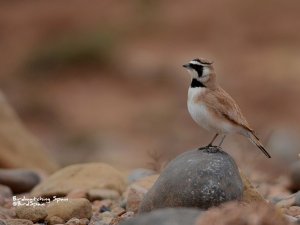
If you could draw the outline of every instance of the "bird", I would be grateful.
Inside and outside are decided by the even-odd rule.
[[[223,89],[219,85],[216,78],[216,74],[213,66],[213,62],[202,58],[196,58],[183,65],[183,66],[191,76],[191,83],[188,92],[188,97],[187,104],[188,110],[193,120],[199,125],[209,131],[216,132],[210,143],[206,147],[198,148],[201,149],[213,147],[213,143],[219,135],[222,135],[222,139],[217,147],[221,147],[221,146],[227,134],[239,134],[247,138],[263,152],[267,158],[272,158],[260,141],[242,113],[240,108],[233,98]]]

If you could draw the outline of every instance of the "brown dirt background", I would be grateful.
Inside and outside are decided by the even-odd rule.
[[[167,160],[186,150],[207,144],[213,134],[203,130],[194,123],[187,112],[186,103],[187,90],[190,78],[180,65],[196,57],[204,57],[214,60],[219,82],[238,102],[248,120],[265,144],[274,130],[287,130],[298,134],[300,118],[299,96],[300,92],[300,2],[295,0],[289,1],[245,1],[231,0],[221,1],[133,0],[122,1],[0,1],[0,86],[28,129],[35,134],[62,165],[80,162],[103,161],[122,169],[145,167],[151,160],[148,152],[157,152],[162,154],[162,161]],[[233,136],[225,140],[224,149],[232,154],[241,167],[268,168],[275,170],[258,150],[241,137]],[[66,56],[62,56],[64,47],[72,49],[81,48],[84,52],[68,52]],[[94,57],[95,50],[101,55]],[[78,58],[71,58],[75,54],[79,54]],[[88,42],[92,47],[85,47]]]

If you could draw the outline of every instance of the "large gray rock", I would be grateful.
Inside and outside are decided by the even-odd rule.
[[[161,209],[153,211],[153,212],[142,214],[138,216],[120,223],[120,225],[193,225],[202,212],[200,210],[189,208],[167,208],[165,209]]]
[[[212,147],[202,150],[198,150],[198,149],[185,152],[170,162],[162,172],[160,176],[156,182],[146,195],[141,204],[139,212],[147,212],[157,208],[174,207],[196,207],[204,209],[221,204],[221,203],[233,200],[241,200],[243,193],[243,184],[237,167],[232,157],[217,147]]]

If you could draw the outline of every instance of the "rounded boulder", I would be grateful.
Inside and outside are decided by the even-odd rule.
[[[153,186],[146,195],[141,204],[139,212],[148,212],[158,208],[175,207],[196,207],[202,209],[206,209],[210,207],[219,205],[222,203],[233,200],[241,200],[243,195],[243,183],[235,162],[231,156],[217,147],[211,147],[200,150],[197,149],[185,152],[170,162],[163,171]]]

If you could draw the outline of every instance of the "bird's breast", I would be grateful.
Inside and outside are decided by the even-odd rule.
[[[188,91],[188,100],[194,100],[194,101],[200,98],[206,94],[207,90],[207,88],[203,87],[193,87],[195,88],[190,87]]]
[[[217,105],[214,106],[217,107],[213,110],[207,105],[208,97],[207,99],[208,90],[205,88],[201,88],[193,89],[195,88],[191,88],[189,89],[187,105],[188,106],[188,110],[192,118],[197,124],[206,129],[210,131],[214,131],[220,133],[228,133],[239,132],[239,130],[237,126],[227,119],[223,117],[222,117],[215,111],[218,111]]]
[[[199,125],[206,129],[211,130],[213,121],[213,119],[210,113],[207,108],[204,104],[195,104],[192,102],[188,102],[188,110],[193,120]]]
[[[209,130],[211,130],[212,126],[212,123],[214,123],[214,118],[213,118],[211,113],[208,109],[206,105],[203,100],[206,90],[205,88],[190,88],[188,94],[188,100],[187,102],[188,110],[191,116],[196,123],[205,128]]]

